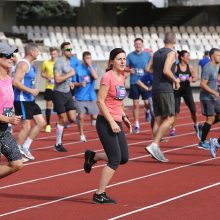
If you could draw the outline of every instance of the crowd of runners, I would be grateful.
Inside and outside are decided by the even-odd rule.
[[[95,126],[100,140],[103,146],[104,152],[100,153],[90,150],[86,150],[84,156],[84,169],[86,173],[90,173],[93,165],[102,159],[107,163],[102,171],[98,188],[92,199],[94,203],[113,204],[117,202],[106,195],[106,188],[119,165],[127,163],[129,157],[127,140],[124,131],[123,124],[128,128],[129,132],[138,135],[141,130],[139,118],[140,95],[143,101],[146,118],[146,123],[150,122],[152,130],[152,143],[144,148],[153,158],[161,162],[168,162],[160,148],[160,143],[165,140],[166,132],[169,131],[169,136],[175,136],[178,131],[175,129],[176,117],[180,114],[181,98],[183,99],[190,112],[195,133],[198,139],[198,148],[208,150],[212,157],[216,157],[217,151],[220,145],[220,138],[218,137],[207,140],[208,134],[213,124],[220,122],[220,100],[218,84],[220,80],[219,68],[220,58],[220,49],[214,48],[205,52],[203,59],[199,61],[200,95],[201,110],[204,117],[204,123],[198,123],[198,114],[194,100],[191,83],[198,81],[194,68],[189,64],[190,58],[190,51],[175,51],[176,38],[174,33],[170,32],[165,34],[164,47],[153,53],[150,49],[144,49],[144,41],[138,37],[134,41],[134,51],[126,55],[125,51],[121,48],[115,48],[110,53],[106,71],[102,76],[97,95],[95,89],[95,82],[98,78],[98,70],[92,59],[92,55],[88,50],[83,53],[81,63],[72,53],[73,49],[70,42],[63,42],[59,48],[50,48],[51,59],[43,62],[41,69],[41,75],[46,81],[44,97],[46,104],[45,115],[35,100],[39,92],[35,84],[37,72],[34,62],[40,53],[38,46],[34,44],[28,44],[25,48],[25,57],[17,61],[16,55],[18,51],[16,47],[12,47],[4,43],[0,43],[0,153],[4,155],[8,161],[8,165],[0,165],[0,179],[21,169],[24,163],[35,159],[31,151],[31,144],[43,128],[46,133],[51,133],[51,115],[53,111],[57,114],[56,131],[56,138],[54,142],[54,149],[58,152],[64,152],[68,151],[62,144],[66,127],[71,123],[76,123],[79,130],[79,140],[83,142],[87,141],[84,131],[84,123],[85,115],[89,115],[91,119],[91,125]],[[132,110],[133,118],[129,119],[124,110],[123,100],[127,97],[125,82],[126,77],[130,77],[129,97],[133,102]],[[21,128],[15,140],[13,136],[13,126],[20,124]]]

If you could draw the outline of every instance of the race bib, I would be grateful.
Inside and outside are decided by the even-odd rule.
[[[144,69],[140,68],[135,68],[135,72],[137,76],[141,76],[140,77],[144,75]]]
[[[115,99],[119,100],[123,100],[126,96],[127,95],[126,90],[124,86],[116,86],[116,95]]]
[[[82,76],[82,81],[86,81],[88,83],[92,82],[91,81],[91,77],[88,75],[86,76]]]
[[[188,81],[189,81],[189,77],[190,78],[189,74],[179,74],[179,78],[181,82]]]
[[[3,111],[3,115],[8,117],[12,117],[14,115],[13,110],[13,108],[4,108]]]

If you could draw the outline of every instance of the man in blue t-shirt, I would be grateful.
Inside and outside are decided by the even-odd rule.
[[[203,58],[200,60],[199,61],[198,66],[199,64],[198,74],[199,78],[201,76],[202,70],[205,65],[209,62],[210,62],[209,51],[205,51],[204,54]]]
[[[147,98],[146,100],[148,101],[148,105],[151,116],[151,127],[153,130],[154,120],[153,106],[152,97],[152,91],[153,77],[153,73],[146,73],[148,74],[144,74],[144,76],[143,76],[137,81],[137,85],[145,90],[146,94],[146,98]]]
[[[126,62],[127,67],[125,71],[130,73],[130,89],[129,98],[133,99],[133,114],[135,122],[135,127],[133,131],[135,133],[140,133],[139,114],[139,101],[140,95],[142,96],[142,100],[144,100],[144,104],[146,109],[148,109],[148,103],[145,91],[137,85],[137,81],[146,73],[145,69],[151,58],[150,53],[143,51],[143,40],[140,38],[135,38],[134,43],[135,51],[132,52],[128,54]]]
[[[98,78],[97,71],[97,66],[92,64],[92,60],[91,53],[87,51],[83,52],[83,62],[76,69],[76,80],[74,84],[75,86],[75,104],[76,110],[78,114],[78,123],[80,134],[80,141],[86,141],[86,138],[84,134],[84,120],[85,114],[89,114],[91,118],[91,123],[94,127],[95,126],[97,115],[99,111],[97,106],[96,103],[96,93],[94,88],[95,84],[95,80]]]

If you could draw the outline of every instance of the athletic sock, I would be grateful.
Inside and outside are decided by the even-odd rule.
[[[29,149],[31,144],[33,141],[33,140],[28,137],[25,141],[23,145],[23,148],[28,149]]]
[[[214,124],[218,123],[220,120],[217,115],[216,117],[215,115],[215,119],[213,123]]]
[[[208,134],[211,128],[211,125],[206,122],[205,122],[202,128],[202,133],[201,142],[205,141]]]
[[[50,125],[51,109],[46,109],[46,119],[47,125]]]
[[[136,127],[140,128],[139,121],[135,121],[135,127]]]
[[[64,126],[57,124],[56,135],[56,145],[57,145],[62,143],[62,139]]]

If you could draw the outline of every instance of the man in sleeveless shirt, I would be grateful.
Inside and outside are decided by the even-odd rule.
[[[22,115],[22,128],[18,135],[17,141],[21,154],[25,156],[28,160],[35,160],[34,156],[30,153],[30,146],[33,141],[39,133],[40,131],[46,124],[45,120],[43,116],[40,108],[35,101],[35,97],[38,95],[39,91],[35,86],[36,70],[32,63],[36,59],[39,54],[39,51],[37,46],[33,44],[30,44],[25,47],[25,57],[19,60],[17,64],[13,81],[14,88],[15,102],[14,101],[15,113],[17,115]],[[31,124],[32,119],[36,123],[32,128]]]
[[[176,38],[174,33],[168,32],[165,36],[164,42],[165,46],[154,53],[152,65],[153,70],[154,74],[154,79],[152,88],[153,108],[154,108],[155,120],[153,131],[154,138],[151,144],[145,148],[152,156],[154,158],[159,161],[164,162],[168,162],[168,159],[166,159],[161,151],[159,146],[161,138],[162,138],[167,130],[171,126],[174,121],[175,109],[175,105],[173,85],[175,89],[179,89],[180,85],[180,81],[174,76],[176,61],[176,53],[174,50],[174,45],[176,42]]]

